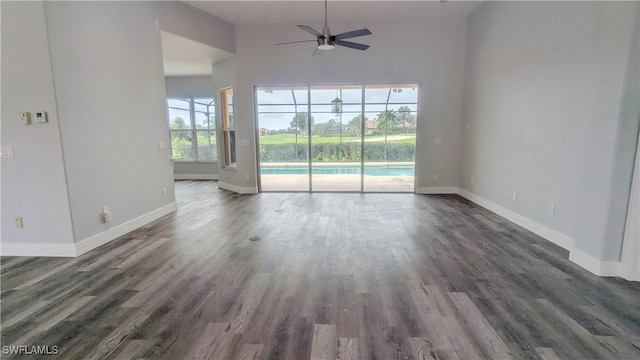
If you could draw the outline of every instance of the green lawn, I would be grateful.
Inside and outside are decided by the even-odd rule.
[[[296,144],[296,138],[295,134],[274,134],[272,135],[264,135],[259,137],[259,142],[263,145],[286,144]],[[415,134],[399,134],[395,135],[389,135],[387,138],[387,143],[407,143],[411,144],[415,143]],[[312,136],[312,142],[316,144],[336,144],[340,143],[340,136],[325,136],[327,137]],[[376,135],[365,135],[365,143],[384,143],[384,136]],[[361,138],[352,136],[342,136],[342,142],[359,142]],[[298,135],[298,144],[305,144],[307,141],[307,135]]]

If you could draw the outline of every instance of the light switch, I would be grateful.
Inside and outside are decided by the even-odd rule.
[[[4,146],[0,148],[0,157],[3,158],[12,158],[14,157],[13,153],[13,149],[12,146]]]
[[[23,124],[28,125],[32,124],[31,123],[31,114],[28,112],[24,112],[20,113],[20,118],[23,123]]]
[[[165,141],[160,141],[159,140],[158,145],[159,150],[164,150],[166,149],[166,145]]]

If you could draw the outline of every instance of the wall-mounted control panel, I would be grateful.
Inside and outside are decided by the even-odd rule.
[[[47,123],[48,121],[47,112],[43,111],[37,111],[39,112],[35,112],[35,122],[40,123]]]
[[[38,111],[34,113],[34,121],[37,123],[47,123],[48,121],[48,116],[46,111]],[[32,124],[32,116],[30,112],[21,112],[19,115],[21,121],[24,125],[28,125]]]

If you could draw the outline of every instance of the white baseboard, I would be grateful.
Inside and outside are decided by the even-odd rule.
[[[0,243],[0,252],[1,256],[18,256],[41,257],[76,257],[76,248],[74,243]]]
[[[613,276],[621,276],[621,263],[618,261],[603,261],[575,247],[575,239],[567,235],[552,229],[533,220],[481,197],[466,190],[462,189],[458,189],[458,194],[463,197],[497,214],[559,246],[569,251],[570,255],[569,260],[596,275],[608,277]],[[627,280],[634,280],[627,277]]]
[[[231,191],[242,194],[256,194],[259,192],[258,191],[257,187],[242,187],[235,185],[222,182],[218,181],[218,186],[219,188]]]
[[[218,180],[218,174],[174,174],[174,180]]]
[[[463,189],[458,189],[458,194],[463,197],[501,216],[526,229],[546,239],[555,244],[568,250],[574,249],[575,239],[558,231],[554,230],[531,219],[506,208]]]
[[[573,262],[596,275],[601,276],[620,276],[620,266],[622,264],[618,261],[602,261],[583,251],[577,248],[570,249],[569,259]]]
[[[418,194],[458,194],[458,189],[459,188],[455,187],[441,186],[443,187],[417,187],[415,193]]]
[[[107,243],[125,234],[177,210],[177,206],[175,202],[160,208],[116,226],[106,231],[95,235],[76,243],[0,243],[0,255],[5,256],[53,257],[76,257]]]
[[[75,256],[78,256],[105,244],[140,227],[160,218],[177,210],[177,206],[175,202],[157,209],[119,225],[101,233],[94,235],[75,244]]]

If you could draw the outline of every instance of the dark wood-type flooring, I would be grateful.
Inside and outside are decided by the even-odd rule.
[[[57,345],[60,359],[337,359],[640,359],[640,285],[615,278],[597,278],[567,260],[568,252],[484,209],[456,196],[428,196],[405,194],[268,193],[244,196],[218,189],[215,182],[182,182],[175,184],[180,210],[76,259],[9,257],[1,258],[1,315],[2,345]]]

